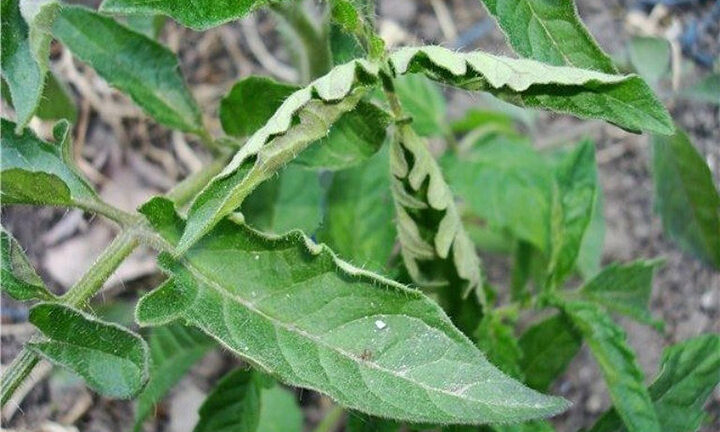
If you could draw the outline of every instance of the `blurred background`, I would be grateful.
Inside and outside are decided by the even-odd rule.
[[[603,123],[508,108],[488,98],[455,90],[443,89],[448,117],[455,120],[472,107],[502,110],[513,117],[519,130],[530,135],[537,148],[553,148],[588,136],[596,142],[599,174],[605,197],[605,243],[603,263],[663,256],[666,264],[656,273],[651,306],[653,315],[666,321],[664,334],[629,320],[622,320],[646,376],[654,376],[663,346],[706,332],[720,332],[720,275],[669,242],[653,209],[648,136],[631,134]],[[579,12],[594,37],[626,72],[635,69],[649,81],[712,170],[716,185],[720,184],[720,98],[695,87],[720,66],[720,1],[680,0],[577,0]],[[94,183],[104,200],[130,212],[149,197],[163,192],[211,159],[195,139],[147,121],[141,110],[70,55],[60,44],[52,43],[50,68],[69,88],[76,109],[75,150],[80,169]],[[211,128],[219,136],[218,104],[237,79],[253,74],[268,75],[284,81],[297,81],[275,17],[260,11],[247,18],[199,34],[167,20],[160,28],[158,39],[179,55],[181,68]],[[4,207],[1,224],[16,237],[45,281],[57,293],[62,293],[84,272],[113,236],[113,225],[78,211],[50,208]],[[133,414],[132,402],[105,399],[87,390],[80,380],[61,370],[39,367],[33,390],[21,391],[2,413],[6,430],[114,432],[119,424],[129,427]],[[512,56],[501,32],[478,0],[378,0],[378,26],[388,45],[437,44],[463,51],[477,49]],[[204,397],[216,380],[239,363],[230,353],[215,350],[208,353],[170,393],[145,426],[146,431],[182,432],[191,430]],[[589,354],[584,349],[551,391],[575,402],[569,411],[553,420],[559,431],[574,431],[588,425],[610,405],[605,385]],[[93,310],[111,319],[130,324],[136,296],[156,286],[163,276],[157,274],[154,254],[141,249],[122,265],[100,295]],[[2,365],[9,363],[32,332],[25,306],[2,296]],[[312,392],[294,391],[293,396],[301,403],[306,430],[311,430],[331,404]],[[482,256],[491,282],[508,280],[508,257]],[[720,431],[720,392],[717,388],[710,401],[711,419],[703,431]],[[41,136],[50,137],[53,123],[35,119],[31,125]]]

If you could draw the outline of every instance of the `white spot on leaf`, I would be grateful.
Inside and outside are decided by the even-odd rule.
[[[387,327],[387,325],[384,321],[380,320],[376,320],[375,323],[376,328],[380,330],[382,330]]]

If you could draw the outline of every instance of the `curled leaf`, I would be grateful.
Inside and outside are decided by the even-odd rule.
[[[553,66],[529,59],[514,59],[481,52],[460,53],[436,46],[402,48],[391,55],[389,61],[397,74],[421,72],[438,81],[469,90],[487,91],[515,105],[544,109],[573,115],[582,118],[595,118],[605,120],[633,132],[647,131],[662,134],[671,134],[675,128],[668,113],[644,81],[635,75],[613,75],[594,71],[563,66]]]
[[[479,259],[472,243],[464,229],[450,189],[444,179],[440,168],[427,147],[427,143],[408,125],[402,125],[398,128],[391,152],[392,188],[396,211],[397,227],[404,263],[413,281],[422,287],[434,288],[459,283],[464,297],[474,290],[481,304],[485,302]]]
[[[288,96],[265,125],[254,133],[221,173],[213,179],[192,204],[185,233],[177,246],[180,253],[187,249],[225,216],[237,208],[255,187],[274,175],[312,143],[326,136],[332,125],[344,114],[354,109],[367,90],[366,86],[377,81],[378,66],[359,59],[334,68],[326,75]]]

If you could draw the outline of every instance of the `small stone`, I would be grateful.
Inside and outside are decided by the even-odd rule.
[[[712,312],[720,308],[720,291],[712,289],[702,295],[701,300],[701,308],[708,312]]]
[[[380,320],[376,320],[375,323],[376,328],[380,330],[382,330],[387,327],[387,325],[384,321]]]
[[[602,400],[600,396],[596,394],[592,394],[588,399],[586,403],[586,408],[587,412],[594,414],[600,412],[602,408]]]

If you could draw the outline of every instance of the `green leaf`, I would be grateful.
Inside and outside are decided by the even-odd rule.
[[[97,205],[98,199],[92,188],[72,167],[64,157],[70,153],[69,125],[65,122],[58,123],[55,129],[57,144],[52,144],[41,140],[28,128],[20,135],[14,135],[15,124],[2,118],[0,130],[2,138],[0,143],[1,155],[2,182],[0,188],[3,204],[25,204],[75,206],[85,209],[93,209]]]
[[[501,317],[496,314],[485,314],[474,334],[474,338],[478,347],[481,351],[485,352],[489,360],[503,372],[517,379],[523,379],[523,373],[519,366],[519,361],[522,355],[518,342],[514,335],[514,328],[502,321]]]
[[[466,212],[475,217],[484,220],[493,228],[509,230],[512,235],[530,243],[540,250],[547,253],[549,249],[549,228],[554,180],[552,166],[523,139],[501,136],[478,144],[461,154],[449,153],[442,160],[443,172],[447,174],[448,181],[451,187],[464,201]],[[531,212],[525,210],[532,207]]]
[[[450,286],[464,297],[474,291],[481,305],[485,302],[479,259],[472,243],[465,231],[451,191],[444,179],[440,168],[427,147],[427,143],[407,125],[399,125],[391,149],[392,192],[395,203],[396,221],[404,264],[414,282],[422,287],[431,288]]]
[[[126,17],[127,26],[133,30],[146,36],[153,39],[157,39],[165,24],[166,20],[165,16],[159,15],[131,14]]]
[[[481,52],[459,53],[437,46],[401,48],[392,54],[389,61],[397,74],[422,72],[432,79],[465,89],[485,91],[516,105],[570,114],[582,118],[592,118],[601,119],[633,132],[643,131],[664,134],[673,134],[674,127],[669,114],[642,79],[634,75],[622,76],[563,66],[552,66],[532,60],[501,57]]]
[[[100,7],[100,12],[119,14],[161,14],[169,16],[184,26],[197,30],[205,30],[245,16],[260,6],[265,4],[268,0],[195,0],[189,2],[170,0],[104,0]]]
[[[514,125],[513,118],[508,114],[500,111],[476,109],[473,108],[466,111],[462,119],[454,121],[451,126],[453,132],[458,133],[466,133],[480,130],[482,133],[481,137],[491,133],[497,133],[510,136],[517,135]],[[512,108],[517,109],[517,107],[511,106]]]
[[[629,42],[628,49],[630,61],[637,72],[641,76],[651,84],[655,84],[668,71],[670,64],[671,56],[670,43],[664,38],[640,36],[633,36]]]
[[[571,152],[562,158],[556,168],[557,190],[552,206],[551,227],[551,253],[548,271],[550,275],[551,283],[557,286],[572,272],[578,258],[581,245],[591,221],[598,188],[597,183],[597,170],[595,162],[595,151],[593,143],[589,141],[584,141],[576,146]]]
[[[580,288],[578,292],[582,298],[600,304],[610,311],[627,315],[641,322],[651,325],[658,325],[651,315],[648,306],[652,289],[653,272],[662,262],[654,259],[653,261],[638,261],[623,265],[615,264],[607,267],[600,273]]]
[[[346,428],[346,432],[400,432],[402,424],[390,420],[369,416],[354,412],[348,413]]]
[[[695,431],[700,427],[705,415],[703,407],[720,380],[720,337],[716,334],[704,334],[669,347],[664,350],[658,375],[648,389],[664,432],[678,432]],[[619,432],[625,430],[615,408],[611,409],[599,419],[590,432]]]
[[[303,414],[297,402],[294,394],[289,390],[278,385],[273,385],[269,388],[263,389],[261,395],[261,406],[259,423],[257,428],[257,432],[303,432]],[[277,414],[282,412],[282,416]]]
[[[582,337],[575,329],[564,314],[556,314],[533,325],[525,331],[519,339],[519,343],[522,353],[520,364],[521,369],[526,377],[525,382],[528,386],[539,391],[546,391],[559,375],[563,373],[570,362],[580,350],[582,343]]]
[[[263,127],[255,132],[237,153],[229,165],[203,190],[192,204],[185,233],[178,245],[178,252],[182,253],[223,218],[237,208],[256,186],[270,178],[286,164],[311,144],[326,135],[332,124],[344,114],[354,109],[366,90],[367,85],[376,83],[378,66],[362,60],[357,60],[336,67],[327,74],[289,96]]]
[[[196,133],[204,133],[200,110],[185,84],[179,70],[178,60],[172,52],[157,42],[118,23],[109,17],[103,16],[83,7],[71,6],[63,6],[53,26],[53,33],[74,55],[94,68],[98,74],[110,84],[128,95],[149,115],[160,123],[179,130]]]
[[[296,163],[307,166],[334,170],[346,168],[355,165],[368,158],[378,150],[384,141],[390,118],[386,112],[372,103],[360,101],[354,110],[341,116],[330,129],[328,134],[311,145],[296,158]],[[285,84],[263,77],[249,77],[237,82],[221,102],[220,111],[221,122],[226,133],[236,136],[245,136],[253,134],[267,122],[288,96],[299,89],[299,87]]]
[[[297,86],[279,82],[269,78],[260,76],[250,76],[235,83],[229,92],[223,98],[220,103],[219,114],[223,130],[229,135],[242,137],[251,135],[261,128],[271,117],[289,95],[298,90]]]
[[[291,164],[275,177],[263,183],[247,197],[242,206],[242,211],[247,223],[257,229],[278,234],[285,233],[293,229],[299,229],[307,233],[315,233],[322,220],[323,191],[318,173]]]
[[[687,99],[718,105],[720,105],[720,73],[714,73],[707,76],[694,85],[681,91],[679,95]]]
[[[177,324],[153,328],[149,338],[150,358],[149,381],[137,398],[137,404],[134,431],[139,432],[142,428],[142,423],[154,410],[156,404],[160,402],[169,390],[186,374],[189,369],[207,353],[209,349],[215,346],[214,342],[198,330]]]
[[[239,368],[225,375],[215,386],[202,405],[199,410],[199,420],[193,431],[198,432],[254,432],[258,429],[260,406],[260,387],[255,380],[254,373],[250,370]],[[275,413],[281,418],[285,413],[279,413]]]
[[[58,81],[52,73],[47,73],[45,79],[45,83],[38,107],[35,112],[36,117],[46,120],[56,120],[65,119],[72,123],[75,122],[77,115],[75,104],[64,85]],[[13,105],[12,97],[7,84],[4,79],[0,81],[0,93],[7,103]]]
[[[51,73],[48,72],[42,98],[35,114],[40,118],[46,120],[56,120],[65,119],[72,123],[77,119],[77,111],[75,103],[69,94],[67,88]]]
[[[597,184],[595,199],[593,206],[591,219],[583,237],[578,254],[576,265],[577,269],[584,279],[588,280],[600,272],[605,239],[604,195],[601,185]]]
[[[496,432],[554,432],[555,430],[549,422],[543,421],[534,421],[520,424],[498,425],[493,425],[492,430]]]
[[[3,0],[1,9],[2,21],[0,60],[2,75],[8,86],[16,113],[17,119],[16,127],[18,134],[27,125],[41,101],[46,74],[48,70],[48,61],[50,37],[48,30],[59,9],[59,3],[55,1],[45,1],[23,2],[22,8],[19,0]]]
[[[147,365],[148,351],[147,346],[140,336],[115,324],[103,322],[94,317],[61,304],[51,303],[39,303],[30,310],[29,321],[39,329],[47,339],[27,343],[26,347],[54,363],[69,369],[81,376],[92,389],[106,396],[118,398],[129,398],[138,393],[147,380]]]
[[[580,20],[574,2],[570,0],[550,2],[542,0],[482,0],[489,12],[493,15],[508,38],[513,49],[522,56],[535,59],[552,65],[565,65],[611,73],[617,72],[609,56],[605,54]]]
[[[37,274],[29,261],[22,248],[14,238],[4,228],[0,227],[0,257],[1,273],[0,284],[3,292],[7,293],[11,297],[19,301],[34,300],[52,300],[56,297],[48,291],[42,280]]]
[[[356,266],[380,273],[387,273],[388,265],[395,243],[396,231],[394,221],[393,200],[390,188],[390,179],[388,153],[387,146],[366,162],[356,167],[336,172],[328,191],[326,216],[318,236],[318,240],[325,243],[341,257]]]
[[[397,77],[394,81],[395,90],[403,107],[413,118],[412,126],[420,136],[441,136],[448,133],[449,128],[446,118],[447,109],[444,96],[436,84],[420,74],[411,74]]]
[[[572,302],[561,302],[561,306],[584,337],[604,376],[614,406],[629,432],[660,432],[661,428],[649,394],[644,384],[644,374],[637,364],[633,352],[627,343],[625,331],[606,313],[598,306],[588,302],[574,301]]]
[[[653,157],[653,176],[655,187],[655,206],[662,219],[664,230],[672,238],[686,251],[691,253],[716,268],[720,269],[720,196],[715,187],[710,169],[683,131],[679,131],[676,135],[669,137],[654,136],[652,141]]]
[[[311,388],[328,395],[344,406],[371,414],[395,419],[444,423],[477,423],[497,421],[516,421],[553,414],[566,406],[564,401],[530,391],[492,366],[469,340],[453,327],[446,315],[423,294],[340,261],[327,247],[315,244],[297,231],[281,237],[267,236],[229,220],[224,220],[177,263],[165,255],[160,258],[172,276],[165,284],[140,300],[136,316],[142,325],[157,325],[178,319],[201,328],[239,356],[290,385]],[[172,243],[182,223],[173,212],[171,202],[157,198],[141,208],[153,225]]]
[[[360,101],[354,110],[343,115],[338,120],[331,128],[327,136],[312,144],[295,159],[295,163],[310,167],[335,170],[348,168],[356,165],[369,158],[377,152],[386,140],[386,130],[390,122],[390,115],[372,103]]]

